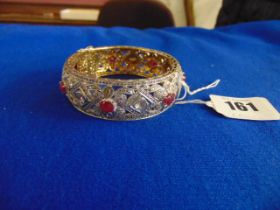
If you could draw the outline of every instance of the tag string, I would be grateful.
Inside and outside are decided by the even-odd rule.
[[[183,95],[181,97],[177,98],[175,104],[205,104],[209,101],[204,101],[199,99],[189,100],[185,100],[188,94],[189,95],[194,95],[199,92],[209,89],[211,89],[215,87],[220,83],[220,79],[217,79],[212,83],[206,86],[199,88],[195,90],[191,91],[189,86],[183,79],[181,82],[183,90]]]

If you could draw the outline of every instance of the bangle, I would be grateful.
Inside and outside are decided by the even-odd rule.
[[[79,50],[68,58],[65,63],[63,68],[62,79],[60,83],[60,89],[68,98],[75,108],[84,113],[91,116],[103,119],[112,120],[136,120],[148,118],[155,116],[165,111],[173,105],[181,90],[181,81],[184,76],[179,62],[173,57],[167,53],[155,50],[138,47],[122,46],[113,46],[111,47],[98,47],[100,48],[89,47]]]

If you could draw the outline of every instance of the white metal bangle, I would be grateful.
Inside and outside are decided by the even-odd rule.
[[[74,107],[85,114],[99,118],[110,120],[136,120],[143,119],[155,116],[165,111],[173,105],[180,92],[182,84],[181,81],[184,77],[180,64],[176,59],[167,53],[155,50],[138,47],[124,46],[114,46],[110,47],[102,47],[98,48],[90,47],[85,48],[78,51],[68,58],[64,65],[60,87],[61,91],[64,92]],[[132,75],[142,77],[135,79],[111,78],[115,75]]]

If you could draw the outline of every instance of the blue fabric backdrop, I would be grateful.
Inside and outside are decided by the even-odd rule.
[[[205,106],[199,105],[179,105],[152,119],[130,122],[113,122],[94,119],[76,111],[58,89],[63,63],[67,57],[78,49],[86,46],[133,45],[163,50],[175,56],[181,63],[187,76],[188,82],[194,89],[220,78],[222,82],[216,89],[196,95],[200,99],[208,99],[209,93],[238,97],[264,96],[269,99],[279,111],[280,109],[280,21],[269,21],[244,24],[209,30],[193,28],[168,28],[160,30],[150,29],[142,31],[128,28],[73,27],[63,26],[39,26],[8,24],[0,24],[0,193],[0,210],[60,209],[118,209],[122,210],[145,209],[280,209],[280,122],[258,122],[226,119]]]

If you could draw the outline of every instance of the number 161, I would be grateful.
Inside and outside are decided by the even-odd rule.
[[[254,104],[250,102],[251,103],[247,103],[245,104],[241,102],[235,102],[227,101],[224,103],[228,104],[231,110],[249,111],[249,109],[253,110],[254,111],[259,111],[254,105]]]

